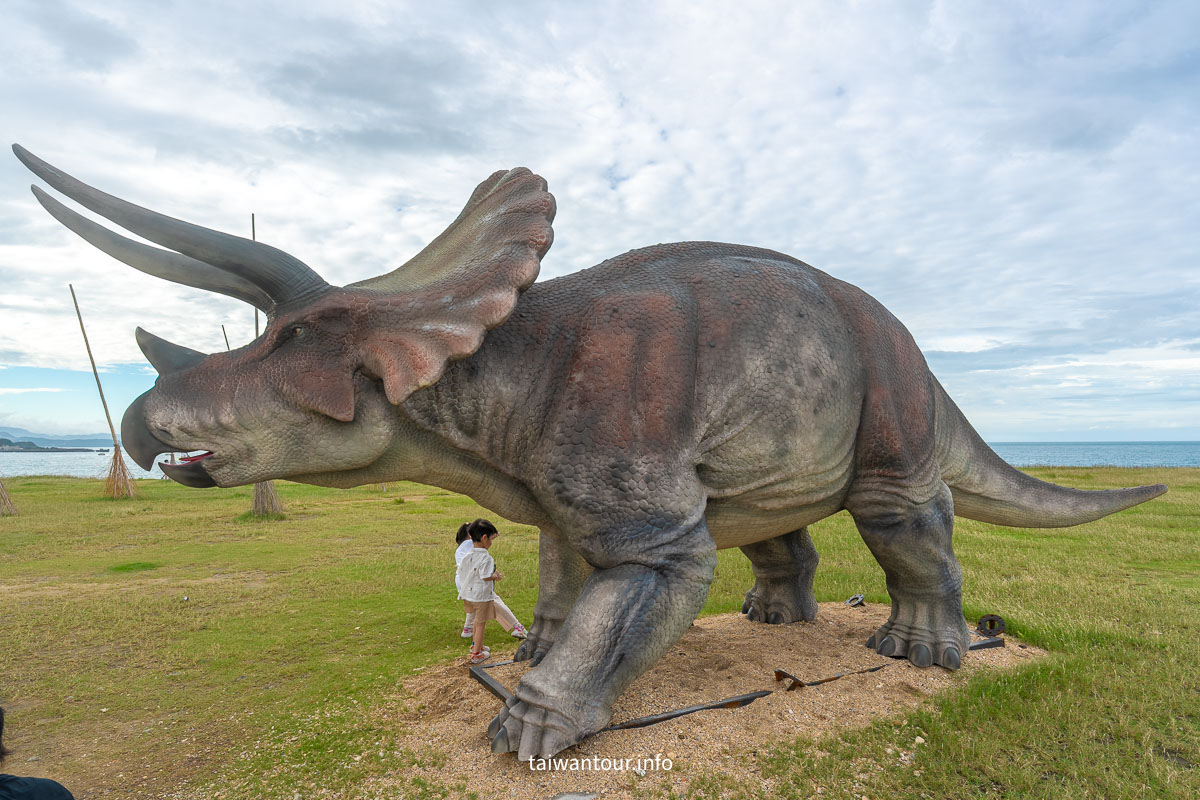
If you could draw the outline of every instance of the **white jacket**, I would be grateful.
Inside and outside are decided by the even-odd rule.
[[[473,549],[474,543],[470,538],[466,538],[463,542],[459,544],[455,552],[456,566],[461,563],[464,557]]]
[[[487,549],[472,547],[459,564],[456,573],[456,583],[459,599],[475,602],[482,602],[495,599],[494,582],[483,580],[495,573],[495,563]]]

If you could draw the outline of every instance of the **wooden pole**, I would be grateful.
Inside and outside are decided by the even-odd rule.
[[[94,376],[114,446],[112,463],[106,483],[106,494],[114,499],[135,497],[131,479],[121,454],[121,450],[99,377],[73,285],[68,284]]]
[[[231,350],[230,344],[228,338],[226,330],[223,324],[221,326],[223,335],[227,346],[227,351]]]
[[[271,481],[255,483],[252,510],[252,514],[256,516],[272,516],[281,515],[284,509]],[[259,319],[257,306],[254,311],[255,318],[255,338],[259,338]],[[251,217],[252,240],[256,242],[256,231],[255,216],[252,212]]]
[[[117,438],[100,380],[82,318],[73,285],[68,284],[85,344],[85,348],[87,352],[110,431],[114,447],[120,446]]]

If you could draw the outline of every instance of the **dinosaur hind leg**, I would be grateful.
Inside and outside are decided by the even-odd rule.
[[[916,666],[940,665],[957,670],[969,643],[969,634],[961,608],[961,571],[952,549],[953,504],[948,487],[943,484],[930,500],[920,503],[905,500],[899,493],[882,493],[850,509],[862,537],[885,572],[892,605],[889,619],[866,643],[884,656],[906,657]]]
[[[813,589],[813,581],[819,557],[806,528],[801,528],[792,532],[739,548],[751,561],[756,583],[746,594],[742,611],[750,620],[776,624],[813,620],[818,609]]]

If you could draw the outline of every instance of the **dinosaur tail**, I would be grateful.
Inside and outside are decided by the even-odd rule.
[[[1090,522],[1149,500],[1166,492],[1167,486],[1160,484],[1123,489],[1092,491],[1067,488],[1033,478],[1007,464],[983,441],[935,378],[937,449],[943,479],[952,491],[955,515],[989,523],[1028,528],[1065,527]]]

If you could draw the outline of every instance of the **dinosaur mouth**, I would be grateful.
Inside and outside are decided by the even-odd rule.
[[[203,462],[214,455],[210,450],[198,455],[179,458],[181,463],[175,464],[163,461],[159,462],[160,469],[171,479],[186,486],[194,488],[208,488],[216,486],[216,482],[204,467]]]
[[[121,426],[122,442],[125,450],[139,466],[148,471],[152,468],[158,455],[178,451],[187,443],[168,443],[153,434],[146,423],[144,409],[147,398],[150,392],[146,392],[134,401],[124,415]],[[165,475],[179,483],[194,488],[210,488],[218,485],[209,473],[204,463],[215,454],[210,451],[205,451],[196,456],[184,456],[178,464],[159,462],[159,466]]]

